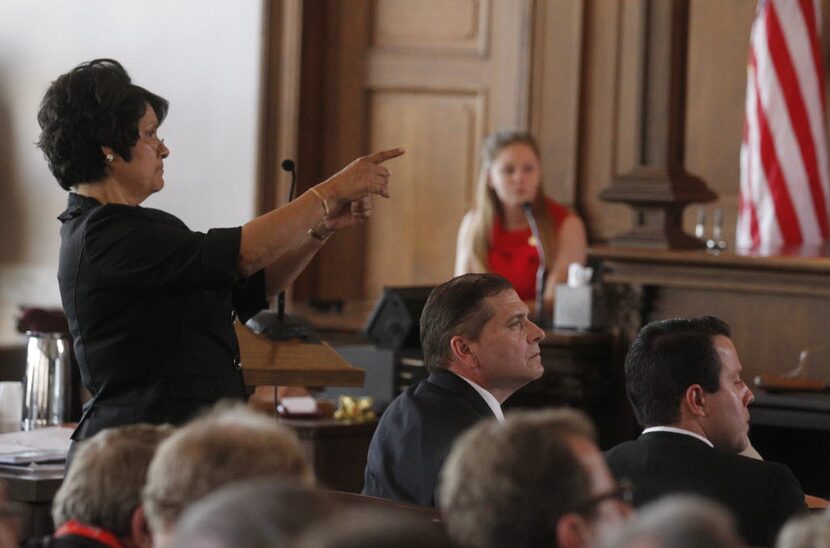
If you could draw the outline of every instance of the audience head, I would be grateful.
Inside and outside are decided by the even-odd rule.
[[[594,440],[594,430],[588,418],[575,410],[554,410],[513,412],[503,424],[493,420],[480,423],[464,434],[453,448],[443,468],[439,502],[448,532],[458,542],[475,548],[516,547],[575,547],[588,545],[624,520],[631,510],[627,500],[631,491],[615,483]]]
[[[312,484],[312,477],[296,435],[289,429],[276,422],[272,417],[252,411],[242,404],[228,405],[221,403],[208,413],[182,427],[161,444],[150,466],[143,496],[144,505],[150,527],[157,545],[164,545],[182,513],[192,504],[227,484],[245,479],[290,478],[308,484]]]
[[[305,485],[277,480],[252,480],[226,486],[196,503],[183,514],[177,525],[172,546],[184,548],[233,548],[239,546],[250,548],[268,548],[290,544],[313,523],[327,518],[334,514],[335,505],[324,492],[312,489]]]
[[[155,111],[159,124],[163,122],[168,109],[168,101],[134,84],[121,64],[111,59],[97,59],[79,65],[53,82],[48,89],[41,103],[38,116],[41,133],[38,143],[48,162],[50,169],[62,188],[68,190],[77,184],[97,182],[106,176],[106,159],[101,147],[109,147],[128,163],[132,158],[132,149],[139,138],[138,124],[148,106]]]
[[[642,328],[631,346],[625,362],[626,385],[628,396],[638,420],[643,427],[673,425],[694,422],[716,448],[730,452],[739,452],[747,447],[748,415],[747,407],[754,397],[741,378],[741,365],[730,337],[729,326],[717,318],[708,316],[694,319],[675,319],[653,322]]]
[[[442,531],[439,525],[403,515],[395,511],[371,508],[353,508],[338,514],[326,521],[316,524],[295,544],[296,548],[442,548],[456,546]]]
[[[830,508],[821,514],[813,514],[800,516],[790,519],[780,532],[776,544],[776,548],[830,548]]]
[[[544,335],[543,331],[528,319],[528,309],[507,280],[495,274],[466,274],[452,279],[434,289],[427,300],[420,319],[421,339],[425,362],[430,373],[440,369],[449,369],[489,390],[499,400],[499,393],[508,395],[525,384],[539,377],[543,373],[539,343]]]
[[[144,534],[136,528],[140,525],[134,521],[136,511],[141,506],[141,494],[147,475],[147,470],[159,444],[173,432],[173,426],[136,424],[107,429],[80,443],[72,464],[54,498],[52,508],[53,521],[56,528],[69,521],[75,521],[106,530],[123,539],[131,539],[135,545],[139,543],[137,537]]]
[[[738,548],[744,546],[737,533],[734,521],[727,509],[717,503],[700,497],[687,495],[673,495],[656,500],[641,508],[633,520],[610,535],[601,543],[600,548]]]

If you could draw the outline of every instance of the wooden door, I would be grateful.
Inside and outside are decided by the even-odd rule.
[[[381,204],[367,229],[364,295],[376,296],[383,285],[437,284],[453,275],[457,228],[465,211],[471,206],[478,165],[478,150],[484,135],[501,127],[525,127],[527,113],[530,12],[528,2],[509,0],[378,0],[374,2],[365,87],[368,123],[368,145],[371,150],[400,145],[407,149],[407,155],[393,165],[393,200]]]
[[[317,104],[320,115],[314,121],[321,140],[306,148],[309,165],[314,154],[322,154],[324,169],[330,172],[358,152],[398,146],[406,147],[407,155],[388,164],[393,173],[392,200],[378,200],[374,216],[364,230],[340,236],[321,255],[314,268],[314,280],[307,293],[327,298],[376,298],[383,285],[416,285],[440,283],[452,277],[457,229],[465,211],[471,207],[481,141],[486,134],[501,127],[527,127],[531,14],[530,0],[376,0],[372,2],[316,2],[306,6],[305,59],[306,82],[325,99]],[[324,38],[329,45],[319,45]]]

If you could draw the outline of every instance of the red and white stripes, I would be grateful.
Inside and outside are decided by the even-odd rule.
[[[822,244],[830,235],[828,224],[828,200],[830,185],[825,117],[824,73],[820,50],[820,0],[761,0],[751,32],[746,99],[746,114],[741,151],[740,199],[736,242],[738,249],[773,250],[786,246]]]

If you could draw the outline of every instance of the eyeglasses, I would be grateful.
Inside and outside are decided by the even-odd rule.
[[[595,507],[606,500],[618,500],[626,503],[630,505],[633,501],[634,485],[629,479],[621,479],[616,488],[608,492],[598,495],[592,497],[577,508],[576,512],[580,514],[588,514],[592,513]]]
[[[156,129],[152,131],[147,133],[139,133],[139,138],[149,142],[157,146],[164,144],[164,139],[157,136]]]

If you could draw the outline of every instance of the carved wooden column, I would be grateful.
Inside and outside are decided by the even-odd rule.
[[[615,144],[615,172],[620,173],[600,195],[602,200],[626,203],[634,209],[633,230],[611,239],[611,245],[659,248],[690,248],[703,247],[703,242],[685,233],[682,227],[682,211],[688,203],[713,201],[717,196],[700,178],[687,172],[684,167],[685,112],[689,0],[635,0],[622,3],[622,28],[620,34],[617,99],[617,124]]]

